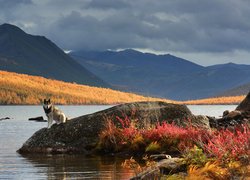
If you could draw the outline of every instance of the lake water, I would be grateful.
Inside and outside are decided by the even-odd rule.
[[[0,118],[9,117],[12,119],[8,120],[0,121],[0,179],[77,179],[128,179],[133,176],[133,172],[129,170],[121,168],[121,163],[125,160],[120,157],[107,157],[95,156],[73,155],[36,155],[22,156],[15,152],[22,146],[22,145],[33,133],[42,128],[47,126],[46,122],[39,122],[28,121],[29,117],[45,116],[45,115],[41,106],[0,106]],[[235,109],[236,105],[215,105],[211,106],[203,105],[191,105],[193,106],[188,106],[193,113],[198,115],[199,114],[214,116],[221,116],[224,110],[231,110]],[[64,113],[71,118],[105,109],[112,106],[58,106]]]

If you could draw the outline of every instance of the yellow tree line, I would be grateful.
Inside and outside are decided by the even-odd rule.
[[[51,98],[55,104],[115,104],[131,102],[140,101],[156,101],[158,100],[168,102],[175,102],[173,101],[164,99],[147,97],[142,96],[130,93],[127,93],[109,89],[103,88],[92,87],[84,85],[80,85],[73,83],[68,83],[56,80],[47,79],[42,77],[14,73],[12,72],[0,71],[0,104],[41,104],[44,98]]]
[[[201,99],[195,100],[183,101],[184,104],[191,105],[197,104],[202,105],[209,104],[213,105],[218,104],[239,104],[245,97],[245,95],[242,95],[240,96],[221,97],[217,97],[213,98]]]
[[[41,77],[15,73],[12,72],[0,71],[0,104],[41,104],[44,98],[51,98],[55,104],[116,104],[132,102],[141,101],[162,101],[171,103],[186,104],[237,104],[243,100],[244,96],[224,97],[212,98],[196,100],[184,101],[176,101],[165,99],[147,97],[131,93],[127,93],[109,89],[105,88],[101,88],[93,87],[85,85],[81,85],[73,83],[68,83],[61,81],[48,79]]]

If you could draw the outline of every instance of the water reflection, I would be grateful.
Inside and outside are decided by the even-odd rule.
[[[34,169],[36,169],[36,174],[39,175],[38,179],[43,177],[49,179],[85,179],[128,179],[133,176],[133,172],[130,170],[122,168],[121,164],[124,160],[123,158],[107,156],[95,156],[73,155],[25,155],[23,159],[32,164]]]

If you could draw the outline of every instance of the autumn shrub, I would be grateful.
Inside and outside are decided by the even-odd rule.
[[[139,133],[135,135],[131,142],[130,147],[131,150],[137,152],[143,152],[146,146],[145,140],[144,139],[141,134],[140,135]]]
[[[227,129],[219,130],[212,129],[212,130],[203,129],[191,126],[183,127],[179,127],[174,124],[169,124],[165,122],[156,124],[155,127],[147,129],[138,129],[128,123],[126,118],[126,124],[125,122],[123,128],[118,128],[120,133],[119,135],[123,137],[124,143],[128,145],[127,148],[140,151],[143,151],[147,153],[152,153],[168,152],[171,147],[178,149],[182,156],[184,161],[188,167],[188,174],[187,179],[225,179],[239,177],[250,177],[250,172],[249,160],[250,154],[250,132],[249,125],[246,124],[231,131]],[[118,120],[122,122],[122,119]]]
[[[208,162],[208,158],[207,157],[204,153],[202,149],[196,146],[192,147],[194,148],[189,149],[182,155],[184,158],[185,163],[188,165],[195,165],[197,167],[202,167]]]
[[[131,169],[135,172],[134,173],[136,177],[141,171],[142,173],[143,169],[141,165],[132,157],[129,159],[127,159],[120,165],[124,168]]]
[[[152,153],[159,153],[161,150],[161,146],[157,141],[153,141],[155,142],[152,142],[146,147],[145,152]]]
[[[211,135],[210,131],[206,129],[194,127],[193,126],[181,127],[178,126],[173,123],[169,124],[165,122],[164,122],[160,124],[158,123],[155,128],[146,130],[142,132],[144,136],[144,138],[150,142],[153,141],[157,141],[162,145],[160,146],[165,147],[165,150],[169,149],[176,150],[183,152],[184,152],[188,149],[193,148],[194,145],[200,146],[203,144],[200,142],[207,142]]]
[[[108,119],[106,122],[105,127],[101,132],[99,135],[100,140],[97,148],[99,150],[103,150],[107,152],[114,152],[118,151],[120,145],[123,140],[122,138],[123,136],[121,129],[117,128],[116,127],[112,120]]]
[[[155,128],[151,129],[148,129],[141,133],[143,133],[145,137],[145,138],[150,140],[153,141],[158,141],[162,139],[163,138],[168,137],[170,139],[180,139],[185,133],[186,135],[186,129],[178,127],[174,123],[170,124],[169,124],[165,122],[160,123],[162,124],[158,123]]]
[[[103,130],[100,135],[100,144],[103,148],[107,147],[112,149],[116,151],[123,150],[127,149],[135,151],[154,152],[154,151],[158,152],[162,151],[169,152],[179,151],[183,152],[191,148],[195,145],[200,145],[200,142],[206,142],[210,135],[210,134],[207,130],[194,127],[191,126],[187,127],[178,127],[173,123],[169,124],[165,122],[159,123],[155,125],[155,127],[147,129],[142,129],[136,128],[126,116],[124,118],[116,117],[118,124],[113,122],[110,120],[107,121],[107,124]]]
[[[245,124],[240,128],[236,128],[233,132],[227,129],[219,131],[214,131],[213,134],[206,144],[205,142],[204,145],[204,149],[210,156],[215,157],[220,160],[223,161],[238,160],[241,158],[249,159],[250,157],[250,132],[249,125]]]
[[[152,160],[151,160],[147,155],[142,158],[143,161],[145,161],[140,163],[137,161],[132,157],[128,159],[127,159],[120,165],[124,168],[130,169],[134,171],[134,175],[137,177],[139,174],[140,173],[144,171],[145,170],[152,169],[150,170],[154,169],[156,170],[154,174],[151,175],[150,179],[158,179],[159,175],[159,169],[156,169],[156,162]]]
[[[222,180],[227,179],[230,177],[227,169],[225,168],[220,167],[220,164],[217,162],[207,162],[204,167],[200,167],[193,165],[190,166],[188,172],[188,176],[184,179],[191,180],[200,180],[213,179]]]
[[[231,176],[236,177],[242,177],[243,180],[245,176],[246,177],[250,178],[250,165],[243,162],[237,161],[231,161],[228,163],[222,165],[229,170],[227,171],[229,172]]]
[[[132,125],[127,117],[125,120],[117,118],[122,125],[120,128],[111,121],[107,121],[107,125],[100,134],[100,144],[102,148],[117,152],[127,150],[134,152],[134,153],[139,152],[141,153],[146,152],[164,152],[168,153],[175,152],[172,150],[177,150],[185,157],[189,160],[190,164],[198,165],[199,166],[204,165],[207,161],[206,156],[208,159],[215,158],[221,162],[225,162],[242,160],[249,161],[250,151],[250,133],[248,125],[243,125],[241,129],[237,129],[233,132],[226,129],[224,130],[209,130],[190,126],[184,127],[179,127],[174,124],[169,124],[165,122],[156,124],[155,128],[143,129],[139,129]]]

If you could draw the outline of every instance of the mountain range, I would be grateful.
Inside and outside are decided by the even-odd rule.
[[[62,81],[73,82],[95,86],[102,87],[110,87],[108,83],[105,82],[92,73],[82,66],[69,56],[62,51],[59,47],[45,37],[43,36],[37,36],[31,35],[26,33],[16,26],[9,24],[2,24],[0,27],[0,70],[10,71],[19,73],[23,73],[31,75],[37,75],[53,79],[64,80]]]
[[[221,95],[227,90],[250,82],[250,65],[241,65],[232,63],[216,65],[206,67],[198,65],[189,61],[169,54],[163,55],[157,55],[149,53],[144,53],[130,49],[120,51],[105,51],[101,52],[95,51],[74,51],[69,54],[81,64],[95,74],[117,88],[122,90],[136,92],[145,95],[174,99],[175,100],[184,100],[206,98]]]
[[[69,54],[64,53],[58,46],[44,36],[36,36],[28,34],[16,26],[8,24],[0,25],[0,70],[10,71],[25,74],[42,76],[47,78],[54,79],[100,87],[106,87],[129,92],[134,92],[143,95],[178,100],[185,100],[205,98],[220,95],[226,95],[229,90],[232,91],[238,87],[245,89],[244,93],[249,91],[250,75],[250,65],[241,65],[230,63],[205,67],[175,56],[169,54],[159,55],[148,53],[144,53],[131,49],[120,51],[73,51]]]

